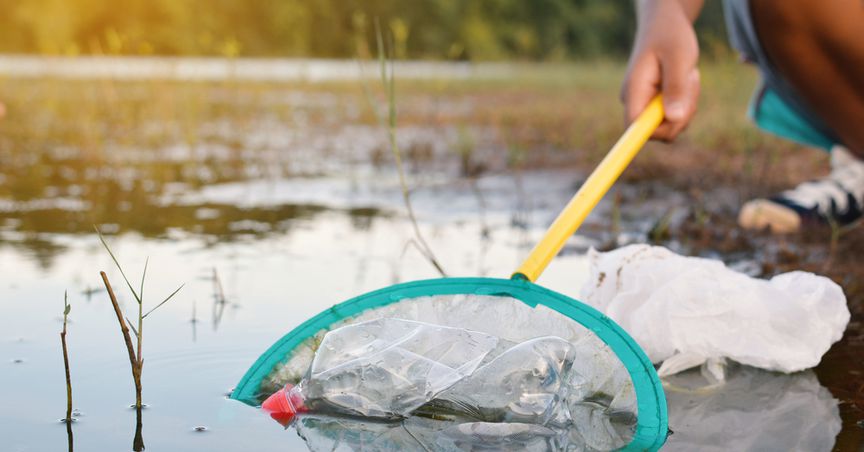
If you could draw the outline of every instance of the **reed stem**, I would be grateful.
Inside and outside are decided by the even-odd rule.
[[[71,424],[72,420],[72,409],[73,405],[72,398],[72,389],[70,367],[68,355],[68,349],[66,340],[68,315],[71,309],[68,303],[68,293],[64,293],[64,303],[63,328],[60,334],[62,347],[65,371],[66,389],[67,400],[66,415],[65,419],[67,424]]]
[[[99,271],[109,296],[111,302],[120,325],[121,331],[128,352],[136,393],[136,398],[135,407],[139,410],[142,406],[142,396],[141,373],[143,361],[140,357],[136,357],[135,349],[132,342],[129,330],[126,323],[115,294],[106,274],[104,271]],[[140,338],[140,330],[136,335]]]

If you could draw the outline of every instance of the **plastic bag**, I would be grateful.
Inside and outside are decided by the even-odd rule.
[[[655,364],[663,363],[658,372],[661,377],[704,364],[717,380],[723,380],[723,365],[727,358],[751,366],[790,373],[816,366],[832,344],[840,339],[851,317],[842,289],[828,278],[798,271],[779,275],[769,280],[756,279],[729,269],[721,261],[677,255],[665,248],[645,245],[632,245],[605,253],[590,250],[590,277],[581,290],[581,299],[610,317],[632,335]]]

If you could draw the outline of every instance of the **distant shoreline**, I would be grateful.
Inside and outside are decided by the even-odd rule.
[[[352,80],[380,77],[377,62],[365,62],[361,65],[356,60],[192,57],[70,56],[0,55],[0,75],[15,77],[50,77],[76,79],[96,79],[105,78],[127,80],[165,79],[169,80],[214,81],[233,79],[251,81],[294,81],[317,82]],[[500,79],[512,75],[517,65],[506,63],[489,63],[417,61],[399,61],[394,64],[397,77],[405,79]]]

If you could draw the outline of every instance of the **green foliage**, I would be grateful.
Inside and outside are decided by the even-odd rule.
[[[633,0],[346,0],[257,0],[245,2],[226,0],[0,0],[0,52],[30,52],[68,55],[89,54],[258,56],[354,57],[356,36],[374,42],[374,30],[368,26],[376,18],[393,32],[395,58],[413,58],[491,60],[509,58],[540,60],[556,60],[602,56],[621,57],[629,51],[635,27]],[[707,31],[706,46],[709,53],[725,48],[719,2],[708,2],[699,26]]]

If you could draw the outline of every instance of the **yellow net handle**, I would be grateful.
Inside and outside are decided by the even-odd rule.
[[[628,128],[566,206],[549,228],[542,239],[534,248],[512,277],[535,281],[553,258],[557,255],[567,240],[581,225],[589,214],[614,183],[644,145],[664,118],[664,114],[661,97],[657,95],[646,108]]]

